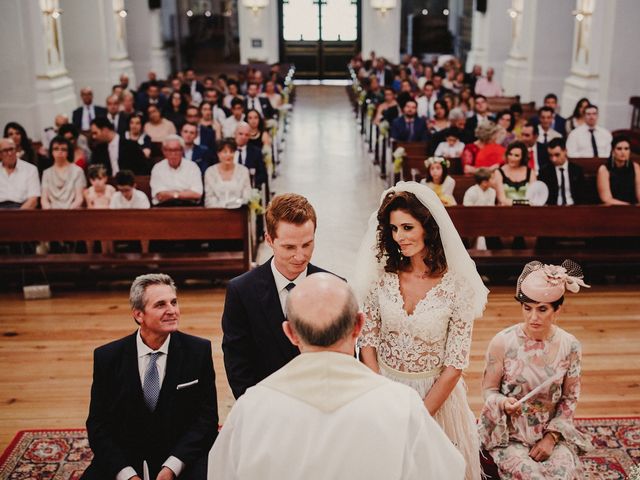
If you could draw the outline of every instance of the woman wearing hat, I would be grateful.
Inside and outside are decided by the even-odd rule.
[[[580,391],[581,357],[581,345],[575,337],[556,325],[561,312],[565,291],[578,292],[581,286],[586,287],[580,266],[566,259],[562,266],[546,265],[536,261],[527,264],[518,280],[516,299],[522,306],[523,322],[499,332],[491,341],[488,349],[482,386],[485,403],[481,413],[479,431],[482,445],[492,456],[499,469],[501,479],[582,479],[580,461],[577,455],[592,449],[589,439],[578,431],[572,422]]]

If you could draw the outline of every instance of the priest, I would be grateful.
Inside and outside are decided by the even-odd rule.
[[[349,286],[339,278],[326,273],[316,273],[301,281],[290,293],[287,300],[288,319],[282,323],[285,334],[302,353],[286,365],[247,391],[234,405],[209,455],[208,479],[279,479],[287,478],[322,479],[361,478],[369,480],[416,479],[460,479],[464,477],[465,463],[461,455],[429,414],[415,391],[372,372],[353,357],[354,346],[364,323],[364,317]]]

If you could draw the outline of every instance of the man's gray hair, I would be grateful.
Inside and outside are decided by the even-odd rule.
[[[467,117],[461,108],[456,107],[450,110],[448,118],[451,121],[462,119]]]
[[[176,292],[176,287],[172,278],[168,275],[160,273],[156,274],[147,274],[136,277],[131,286],[129,300],[131,308],[137,310],[144,311],[146,302],[145,296],[145,292],[147,288],[153,285],[168,285]]]
[[[357,316],[359,309],[357,300],[351,288],[348,288],[348,294],[342,310],[339,315],[323,328],[319,328],[311,325],[306,321],[302,317],[295,309],[291,307],[292,302],[287,301],[287,319],[290,323],[293,329],[307,345],[319,347],[328,347],[347,337],[353,330],[357,321]]]
[[[237,123],[236,128],[234,132],[234,134],[242,127],[246,127],[250,128],[249,124],[245,121],[241,121]]]
[[[185,146],[185,143],[183,138],[178,135],[174,134],[170,134],[164,139],[162,143],[162,147],[166,147],[170,142],[178,141],[179,143],[183,150],[184,150]]]

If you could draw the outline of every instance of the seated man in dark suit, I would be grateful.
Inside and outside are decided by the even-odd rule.
[[[253,386],[286,364],[301,352],[289,342],[282,328],[282,324],[285,319],[285,304],[289,291],[307,276],[324,270],[309,263],[314,250],[314,239],[317,220],[315,211],[307,199],[299,195],[291,193],[275,196],[266,212],[266,239],[274,254],[272,258],[264,264],[230,281],[227,289],[222,319],[223,339],[222,346],[227,377],[234,396],[238,399],[248,388]]]
[[[194,142],[197,135],[197,130],[196,126],[189,123],[185,123],[180,130],[180,135],[183,139],[185,144],[183,155],[186,160],[192,161],[198,165],[203,175],[208,167],[213,164],[213,156],[206,146],[200,145],[196,145]]]
[[[114,129],[119,135],[124,136],[126,131],[128,130],[129,122],[129,115],[121,111],[121,100],[119,96],[114,94],[106,98],[107,110],[107,114],[106,116],[109,120],[114,125]]]
[[[155,81],[149,81],[146,86],[146,90],[139,91],[137,98],[137,110],[144,112],[146,112],[149,105],[156,105],[161,112],[167,102],[166,97],[161,92],[159,83]]]
[[[91,121],[91,136],[96,145],[93,151],[91,161],[92,164],[101,164],[105,166],[108,176],[114,176],[119,170],[131,170],[137,175],[148,175],[150,170],[147,160],[139,144],[135,142],[117,134],[114,130],[113,124],[106,117],[101,117]]]
[[[546,184],[549,191],[549,195],[547,201],[547,205],[571,205],[583,203],[585,183],[584,173],[582,167],[573,163],[568,161],[566,148],[564,139],[560,138],[552,139],[548,144],[549,164],[540,169],[538,179]]]
[[[544,107],[551,108],[553,112],[552,117],[551,129],[557,132],[566,138],[566,119],[558,114],[556,113],[558,106],[558,98],[554,93],[550,93],[545,96],[544,101]],[[535,116],[529,120],[535,125],[539,124],[539,116]]]
[[[471,138],[472,137],[475,141],[475,131],[479,123],[484,121],[493,120],[486,97],[480,94],[476,94],[474,97],[474,115],[466,120],[465,126],[465,130]]]
[[[429,138],[429,133],[427,128],[425,119],[421,117],[417,117],[417,102],[412,99],[407,99],[403,107],[403,115],[395,119],[391,124],[390,137],[396,141],[409,142],[416,142],[427,141]]]
[[[549,165],[549,158],[548,151],[544,144],[538,142],[538,128],[532,122],[528,122],[522,127],[521,134],[521,139],[528,149],[529,167],[537,172],[538,172],[546,166]]]
[[[86,422],[89,443],[95,457],[82,477],[89,480],[128,479],[140,480],[147,470],[150,479],[201,479],[206,477],[208,453],[217,435],[218,419],[217,403],[211,345],[208,340],[183,333],[178,330],[180,314],[174,281],[164,273],[138,276],[131,285],[130,300],[134,321],[140,326],[137,332],[98,348],[94,351],[94,365],[89,414]]]
[[[90,128],[90,124],[92,120],[100,117],[104,117],[108,114],[106,108],[99,106],[93,105],[93,93],[91,88],[87,87],[81,89],[80,94],[82,101],[82,106],[79,107],[72,112],[72,122],[80,131],[87,132]]]
[[[213,128],[209,126],[200,125],[201,115],[200,110],[194,106],[188,106],[185,112],[185,117],[186,123],[193,124],[196,128],[196,139],[194,143],[203,147],[205,147],[211,152],[216,152],[216,134]]]
[[[245,100],[244,110],[247,111],[253,109],[257,111],[263,118],[268,119],[273,118],[276,113],[267,97],[259,96],[259,85],[253,82],[248,84],[247,91],[247,96]]]
[[[234,139],[235,139],[237,146],[236,162],[245,166],[249,169],[252,180],[252,185],[256,188],[260,189],[267,181],[268,177],[266,168],[261,150],[256,146],[248,144],[250,137],[250,127],[246,122],[241,121],[236,128]]]

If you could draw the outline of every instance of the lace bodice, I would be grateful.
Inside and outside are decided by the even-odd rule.
[[[363,306],[366,322],[358,342],[359,347],[371,346],[377,349],[378,358],[391,368],[412,373],[431,371],[446,366],[462,369],[468,366],[473,320],[473,308],[469,300],[473,293],[467,281],[463,278],[451,272],[446,272],[439,284],[435,286],[420,300],[411,315],[405,311],[397,274],[385,273],[369,292]]]

